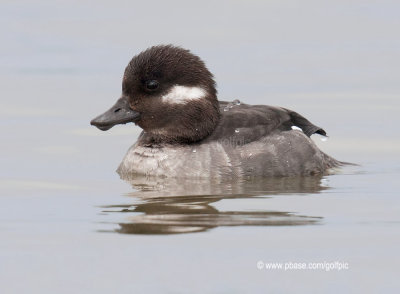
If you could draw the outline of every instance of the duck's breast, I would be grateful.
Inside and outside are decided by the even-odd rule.
[[[177,145],[168,145],[160,147],[148,147],[133,145],[128,151],[120,165],[117,171],[123,177],[130,174],[140,174],[152,176],[173,177],[202,178],[237,177],[242,175],[240,160],[240,152],[226,148],[223,143],[217,142],[211,142],[203,144]]]

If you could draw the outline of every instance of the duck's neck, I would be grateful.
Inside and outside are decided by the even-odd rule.
[[[138,145],[147,145],[180,144],[190,144],[198,142],[208,137],[215,129],[220,119],[219,102],[215,96],[199,101],[188,102],[179,110],[179,114],[172,119],[170,124],[168,124],[159,129],[145,130],[138,140]]]

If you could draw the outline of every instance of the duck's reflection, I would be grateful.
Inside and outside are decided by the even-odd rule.
[[[258,197],[265,199],[271,196],[287,194],[314,194],[328,188],[321,185],[322,177],[309,177],[279,178],[256,180],[219,182],[211,180],[192,180],[160,179],[138,177],[128,180],[136,190],[128,195],[137,203],[133,205],[112,205],[106,206],[104,212],[113,212],[126,213],[127,216],[116,231],[125,234],[168,234],[198,232],[221,226],[271,226],[316,224],[322,218],[314,216],[306,216],[286,211],[260,210],[256,207],[250,210],[220,211],[212,204],[224,199],[247,199]]]

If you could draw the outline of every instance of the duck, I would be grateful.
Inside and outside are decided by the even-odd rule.
[[[294,111],[280,107],[264,105],[249,105],[236,99],[232,101],[218,101],[215,78],[200,58],[188,50],[174,45],[158,45],[149,48],[133,57],[125,69],[122,82],[122,94],[115,104],[107,111],[91,120],[90,124],[105,132],[117,124],[133,123],[143,130],[134,144],[130,147],[117,170],[121,178],[131,178],[136,175],[169,178],[189,178],[238,179],[269,177],[308,176],[325,174],[329,170],[342,164],[319,149],[310,137],[314,134],[327,136],[325,130],[313,124],[303,116]]]

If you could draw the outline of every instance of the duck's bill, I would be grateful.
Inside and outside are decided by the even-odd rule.
[[[131,122],[137,122],[140,117],[140,113],[131,109],[129,106],[129,102],[127,97],[121,97],[109,110],[93,119],[90,124],[95,126],[101,130],[105,131],[109,129],[118,124],[125,124]]]

